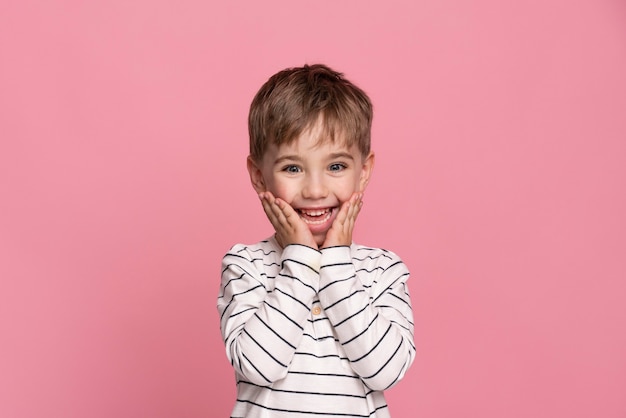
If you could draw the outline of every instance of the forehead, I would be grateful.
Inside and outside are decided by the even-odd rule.
[[[346,140],[344,135],[338,135],[334,137],[329,137],[323,128],[318,125],[306,130],[300,135],[292,140],[278,145],[272,143],[265,154],[269,156],[273,159],[292,155],[302,159],[313,158],[321,158],[330,157],[339,154],[348,154],[352,156],[356,159],[360,154],[356,144],[351,144]]]
[[[350,149],[353,141],[349,141],[345,131],[338,124],[327,121],[321,114],[318,119],[308,127],[303,130],[298,136],[281,144],[289,148],[296,149],[307,148],[311,149],[322,148],[330,148],[346,150]]]

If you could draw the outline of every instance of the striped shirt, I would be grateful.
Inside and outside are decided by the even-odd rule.
[[[281,248],[273,237],[254,245],[235,245],[223,258],[220,291],[217,304],[227,356],[235,370],[237,386],[237,399],[231,416],[251,418],[270,417],[390,417],[383,391],[397,383],[405,374],[415,356],[412,311],[406,282],[410,274],[398,256],[389,251],[357,245],[332,247],[319,250],[296,244]]]

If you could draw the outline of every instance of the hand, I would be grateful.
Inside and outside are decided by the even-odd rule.
[[[339,212],[327,234],[324,242],[321,248],[324,248],[333,246],[352,245],[352,233],[356,219],[362,207],[363,203],[363,193],[354,193],[349,200],[343,204]]]
[[[275,198],[271,192],[262,192],[259,195],[263,208],[269,220],[273,226],[276,232],[276,238],[278,242],[283,248],[290,244],[302,244],[317,249],[318,247],[311,232],[308,227],[291,206],[281,199]]]

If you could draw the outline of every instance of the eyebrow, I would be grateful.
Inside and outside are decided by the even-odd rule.
[[[277,158],[274,162],[275,165],[280,164],[286,161],[293,161],[300,162],[301,160],[301,158],[299,156],[295,155],[285,155]]]
[[[301,162],[302,158],[296,154],[289,154],[278,157],[274,162],[274,166],[288,161]],[[353,155],[347,152],[339,152],[335,153],[331,153],[328,159],[331,160],[345,158],[354,161]]]
[[[353,155],[347,152],[340,152],[336,153],[332,153],[330,156],[330,159],[346,158],[347,159],[354,160],[354,159]]]

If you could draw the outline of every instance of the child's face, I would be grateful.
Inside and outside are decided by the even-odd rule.
[[[374,160],[372,152],[364,159],[356,145],[349,147],[341,141],[318,141],[319,126],[304,132],[301,136],[289,144],[284,144],[280,146],[272,145],[268,148],[260,162],[248,161],[248,166],[253,186],[258,193],[268,191],[289,204],[308,226],[318,246],[322,245],[331,226],[342,204],[350,199],[354,192],[364,192],[372,171]]]

